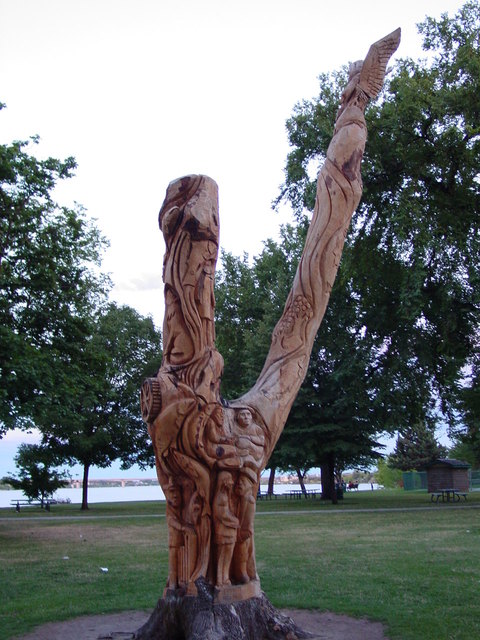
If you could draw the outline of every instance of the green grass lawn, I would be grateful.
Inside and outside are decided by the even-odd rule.
[[[368,617],[385,623],[387,635],[393,640],[472,640],[480,636],[480,492],[469,494],[467,504],[432,504],[426,492],[377,491],[373,492],[351,492],[335,507],[319,500],[274,500],[258,502],[255,536],[258,568],[263,590],[277,607],[311,608]],[[17,514],[11,509],[0,509],[0,551],[1,563],[0,598],[0,640],[6,640],[44,622],[82,615],[134,609],[152,609],[162,592],[166,578],[168,549],[164,505],[151,502],[96,504],[86,515],[73,505],[57,505],[47,515],[39,509],[28,508]],[[61,516],[74,516],[70,519],[57,519]]]

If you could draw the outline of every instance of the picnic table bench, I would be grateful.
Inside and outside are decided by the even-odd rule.
[[[47,499],[43,501],[43,506],[41,500],[19,499],[14,499],[10,501],[11,506],[13,506],[18,512],[22,507],[35,506],[45,507],[46,511],[50,510],[50,505],[57,504],[57,501],[53,499]]]
[[[463,492],[452,488],[445,488],[431,493],[431,501],[438,503],[440,499],[444,502],[451,502],[460,501],[462,496],[466,502],[467,498],[467,492]]]
[[[303,491],[299,490],[292,490],[284,494],[287,498],[293,499],[310,498],[315,498],[319,495],[321,495],[321,491],[316,490],[308,490],[304,493]]]
[[[260,500],[267,499],[269,500],[278,498],[278,494],[265,492],[261,492],[259,491],[257,495],[257,499]]]

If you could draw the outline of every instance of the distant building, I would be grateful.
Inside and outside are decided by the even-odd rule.
[[[453,459],[438,459],[426,465],[428,490],[431,493],[440,491],[443,489],[454,489],[461,492],[468,492],[470,483],[469,478],[469,473],[470,465],[466,462]]]

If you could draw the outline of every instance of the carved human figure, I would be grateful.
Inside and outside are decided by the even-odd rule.
[[[242,460],[243,465],[250,466],[258,471],[261,467],[261,462],[265,454],[265,436],[263,431],[260,426],[254,423],[251,410],[247,408],[241,408],[236,411],[235,419],[236,417],[235,443],[238,453]]]
[[[221,471],[218,475],[217,482],[217,486],[213,502],[214,540],[216,551],[216,586],[223,586],[231,584],[230,575],[230,571],[233,553],[237,537],[237,531],[240,524],[238,519],[232,511],[232,491],[234,483],[231,473],[227,471]]]
[[[197,566],[197,561],[199,556],[198,549],[198,541],[202,542],[201,520],[202,510],[202,502],[198,492],[194,491],[191,495],[186,510],[186,520],[189,526],[185,529],[185,567],[187,580],[195,579],[195,575]]]
[[[253,543],[255,510],[256,504],[255,499],[257,484],[252,483],[251,479],[246,475],[240,472],[234,490],[237,497],[237,509],[236,514],[239,521],[239,526],[237,534],[237,539],[234,551],[234,576],[239,583],[246,583],[256,578],[256,570]]]
[[[351,217],[360,199],[362,188],[360,165],[366,141],[364,110],[368,100],[376,96],[382,85],[388,60],[399,44],[400,34],[398,30],[371,46],[365,60],[351,64],[348,84],[343,93],[326,159],[318,177],[315,209],[295,278],[282,315],[273,331],[271,346],[263,368],[254,386],[242,398],[229,402],[220,399],[220,381],[224,361],[215,346],[213,277],[218,251],[218,192],[216,183],[206,176],[190,175],[170,183],[158,218],[166,246],[163,274],[165,285],[164,351],[162,365],[155,378],[148,379],[142,388],[142,411],[153,443],[159,480],[167,496],[167,519],[169,530],[169,586],[173,589],[180,585],[194,591],[192,584],[200,577],[213,581],[221,588],[232,581],[239,586],[239,598],[252,597],[252,583],[256,582],[253,531],[256,492],[260,475],[282,431],[291,407],[305,376],[313,343],[328,303]],[[179,478],[190,487],[182,497]]]
[[[241,464],[238,455],[238,451],[235,445],[235,438],[226,431],[223,410],[221,406],[217,404],[211,412],[210,416],[205,425],[204,434],[201,445],[203,449],[205,457],[210,464],[220,469],[238,469]]]
[[[169,563],[168,586],[173,589],[178,588],[179,582],[180,552],[184,545],[184,535],[188,529],[194,530],[192,526],[182,520],[182,505],[183,503],[181,489],[171,480],[170,484],[166,488],[166,517],[169,535]]]

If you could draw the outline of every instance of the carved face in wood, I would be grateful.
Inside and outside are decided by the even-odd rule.
[[[242,409],[236,413],[236,420],[239,425],[244,428],[247,428],[252,424],[253,418],[251,411],[247,409]]]
[[[174,485],[169,485],[166,490],[166,497],[169,505],[176,509],[180,508],[182,504],[182,498],[180,488]]]

